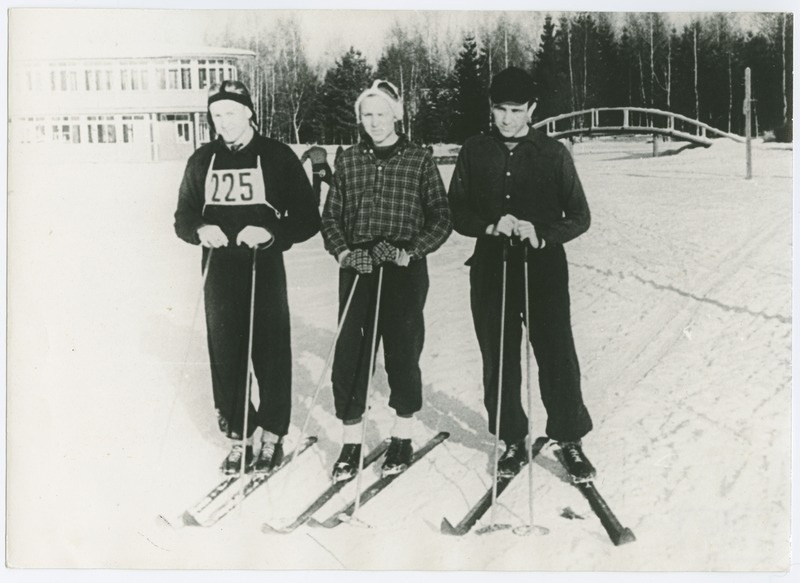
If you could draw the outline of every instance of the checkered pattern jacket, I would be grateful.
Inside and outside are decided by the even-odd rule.
[[[326,250],[336,257],[348,248],[365,247],[380,240],[385,240],[407,250],[413,258],[421,258],[439,248],[453,231],[448,200],[442,180],[432,156],[425,150],[410,143],[402,136],[392,155],[386,160],[377,159],[369,143],[362,142],[346,150],[338,161],[334,179],[326,200],[322,220],[322,232]]]

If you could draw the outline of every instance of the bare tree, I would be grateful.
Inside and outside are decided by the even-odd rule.
[[[695,119],[699,119],[699,103],[698,80],[698,65],[697,44],[698,28],[699,24],[696,20],[693,24],[693,45],[694,67],[694,83],[695,105]]]

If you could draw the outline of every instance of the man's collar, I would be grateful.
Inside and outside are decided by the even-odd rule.
[[[541,143],[541,134],[531,126],[529,126],[528,133],[524,136],[518,138],[514,138],[513,141],[517,141],[520,143],[529,142],[538,149]],[[493,126],[490,135],[499,142],[506,143],[504,142],[511,141],[506,138]]]
[[[225,140],[220,140],[225,148],[233,152],[237,152],[243,150],[253,142],[257,134],[257,132],[251,128],[249,135],[245,134],[242,139],[230,144],[223,141]]]
[[[407,146],[408,142],[407,137],[402,133],[398,133],[398,139],[395,143],[387,147],[394,147],[396,152],[400,152]],[[359,144],[361,149],[362,153],[368,152],[376,147],[372,141],[368,136],[365,136]]]

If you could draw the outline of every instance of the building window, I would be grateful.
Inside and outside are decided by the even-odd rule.
[[[206,120],[200,120],[198,127],[198,141],[201,143],[206,143],[210,141],[210,128]]]
[[[86,91],[93,91],[97,90],[96,82],[94,72],[91,70],[86,70],[85,73]]]
[[[66,125],[53,125],[51,129],[52,129],[52,138],[54,142],[70,142],[70,126],[65,124]]]
[[[77,71],[68,71],[68,90],[73,91],[77,91],[78,87],[77,76]]]
[[[204,68],[199,68],[199,88],[204,89],[208,87],[207,70]]]
[[[111,91],[111,78],[112,72],[109,70],[102,69],[104,70],[98,70],[95,72],[96,84],[96,89],[99,91]]]
[[[116,127],[114,123],[103,123],[108,121],[113,122],[114,116],[97,117],[91,116],[87,118],[88,122],[88,143],[116,143]]]
[[[190,122],[176,122],[177,134],[177,142],[182,143],[191,143]]]
[[[191,80],[191,68],[181,67],[181,89],[188,90],[192,89]]]

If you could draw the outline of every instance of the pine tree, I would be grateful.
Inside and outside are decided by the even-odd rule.
[[[485,74],[486,66],[485,59],[479,55],[476,40],[469,34],[464,40],[461,51],[455,65],[452,79],[453,107],[450,130],[450,138],[458,143],[462,143],[466,138],[479,133],[488,129],[490,119],[488,93],[488,81]]]
[[[325,113],[325,119],[324,123],[325,133],[323,139],[328,143],[342,143],[349,144],[358,141],[358,126],[355,114],[354,105],[359,94],[370,85],[372,77],[372,70],[360,52],[352,47],[336,61],[334,67],[327,71],[321,93],[321,103]]]

